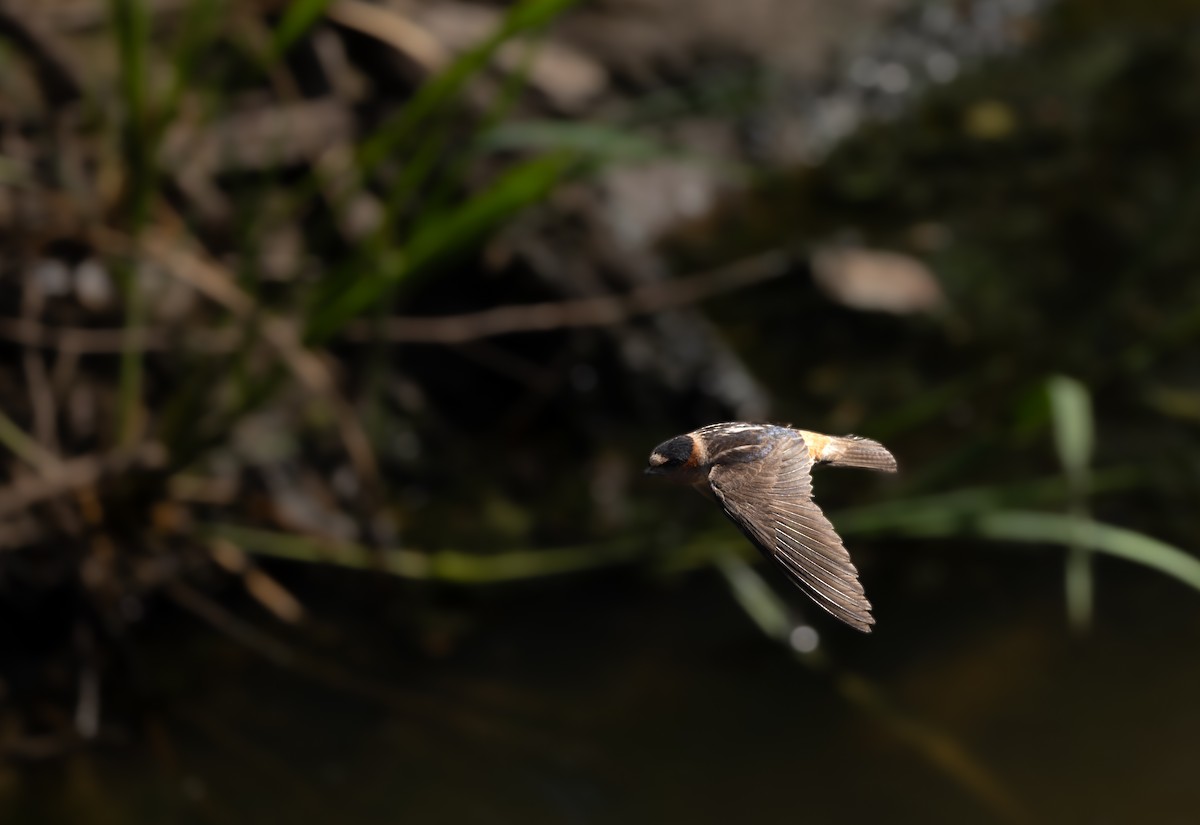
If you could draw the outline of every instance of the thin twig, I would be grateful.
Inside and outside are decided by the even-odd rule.
[[[83,95],[80,74],[75,66],[70,51],[60,40],[57,32],[47,25],[45,19],[32,13],[34,9],[19,7],[26,4],[16,4],[0,3],[0,34],[26,53],[34,67],[38,82],[45,97],[53,106],[60,107],[80,99]]]
[[[626,294],[495,308],[472,313],[433,317],[399,317],[386,320],[382,330],[384,338],[397,342],[454,344],[515,333],[615,324],[639,316],[694,303],[780,277],[787,272],[788,256],[782,251],[771,251],[707,273],[641,287]],[[120,353],[126,331],[121,328],[91,328],[50,326],[24,319],[0,319],[0,338],[31,347],[85,354]],[[241,317],[252,311],[243,294],[229,289],[228,284],[211,278],[204,272],[186,271],[181,279]],[[201,330],[188,333],[188,346],[209,353],[224,353],[242,344],[242,337],[234,330]],[[144,351],[166,351],[173,341],[169,330],[151,327],[140,331]],[[294,353],[288,358],[312,390],[320,388],[323,380],[310,375],[310,364],[300,364]],[[287,348],[295,347],[294,330],[274,330],[274,343]],[[376,332],[374,325],[353,325],[351,335],[363,339]]]
[[[326,14],[332,21],[369,37],[373,37],[389,45],[405,56],[427,73],[432,73],[440,70],[449,63],[451,57],[444,44],[428,31],[394,9],[360,0],[337,0],[328,6]]]
[[[643,286],[623,295],[610,295],[566,301],[500,307],[466,314],[434,317],[399,317],[386,320],[377,330],[365,325],[352,327],[352,335],[367,337],[374,333],[394,342],[454,344],[508,334],[616,324],[637,316],[695,303],[719,294],[730,292],[780,277],[788,271],[791,256],[783,250],[772,250],[699,275]]]
[[[96,328],[47,325],[27,319],[0,319],[0,338],[27,347],[76,354],[116,354],[122,352],[127,331],[123,328]],[[242,338],[237,330],[221,329],[217,330],[188,330],[187,348],[213,354],[229,353],[241,343]],[[139,330],[141,352],[166,351],[179,337],[176,331],[155,327],[147,327]]]
[[[248,593],[266,609],[282,621],[293,624],[303,620],[305,613],[304,607],[295,596],[276,580],[256,565],[240,547],[225,539],[218,538],[209,544],[209,552],[214,561],[228,572],[239,577]]]
[[[0,443],[40,473],[46,475],[59,463],[57,458],[43,447],[38,441],[27,434],[11,419],[0,411]]]

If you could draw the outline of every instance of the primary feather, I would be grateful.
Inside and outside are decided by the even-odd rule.
[[[835,617],[864,632],[869,632],[872,624],[871,606],[859,581],[857,571],[832,525],[812,500],[811,459],[805,440],[796,430],[791,435],[780,437],[769,455],[752,464],[714,464],[709,474],[709,482],[725,512],[766,556],[778,564],[790,578],[820,606]]]

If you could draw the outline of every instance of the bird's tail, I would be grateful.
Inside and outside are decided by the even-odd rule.
[[[887,472],[894,472],[898,469],[896,459],[884,446],[873,440],[858,436],[832,436],[806,431],[801,431],[813,460],[837,466],[855,467]]]

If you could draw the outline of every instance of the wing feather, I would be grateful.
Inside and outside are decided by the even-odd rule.
[[[776,562],[802,590],[831,615],[864,632],[869,632],[874,621],[855,567],[832,525],[812,500],[811,459],[803,437],[797,432],[790,437],[782,436],[772,453],[758,461],[715,465],[709,474],[709,481],[726,514],[766,556]]]

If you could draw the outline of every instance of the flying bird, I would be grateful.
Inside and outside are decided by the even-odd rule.
[[[776,564],[825,611],[860,631],[870,632],[874,619],[855,567],[834,528],[812,499],[812,466],[818,462],[894,473],[898,466],[892,454],[878,442],[857,436],[834,436],[782,426],[734,422],[710,425],[659,444],[650,455],[646,473],[693,485],[703,493],[710,489],[725,512],[758,549]]]

